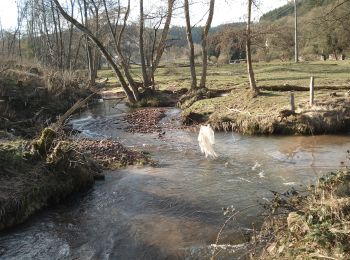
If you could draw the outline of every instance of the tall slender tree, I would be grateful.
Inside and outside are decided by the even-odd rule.
[[[199,87],[204,89],[206,86],[206,82],[207,70],[208,58],[207,41],[208,35],[211,25],[214,13],[215,4],[215,0],[210,0],[207,20],[202,33],[201,48],[202,46],[202,74]],[[197,89],[197,78],[195,65],[194,42],[193,43],[192,29],[190,17],[190,9],[188,0],[184,0],[184,9],[186,25],[186,31],[187,39],[189,50],[189,56],[191,75],[191,89]]]
[[[202,37],[202,74],[200,84],[200,88],[205,88],[206,86],[207,69],[208,59],[208,53],[207,42],[209,30],[210,29],[213,18],[214,12],[215,0],[210,0],[209,14],[208,15],[207,21],[203,30]]]
[[[247,18],[246,37],[246,46],[247,66],[248,75],[249,79],[250,89],[253,97],[255,97],[259,95],[259,90],[256,84],[254,72],[252,62],[251,43],[251,17],[253,0],[248,0],[248,7]]]

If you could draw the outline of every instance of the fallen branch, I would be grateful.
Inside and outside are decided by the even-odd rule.
[[[69,117],[79,109],[85,105],[89,99],[95,95],[97,93],[92,93],[92,94],[87,97],[88,98],[78,100],[65,114],[61,116],[59,120],[54,124],[54,128],[58,130],[58,129],[62,128]]]

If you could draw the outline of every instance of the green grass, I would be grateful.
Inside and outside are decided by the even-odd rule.
[[[259,86],[282,86],[286,84],[296,86],[308,86],[311,75],[315,77],[315,82],[316,86],[329,86],[350,85],[350,61],[320,61],[318,62],[289,63],[275,62],[267,63],[263,62],[254,64],[254,70],[256,75],[256,79]],[[230,65],[209,66],[207,82],[208,87],[214,89],[224,89],[236,86],[248,86],[248,79],[245,64],[234,64]],[[188,88],[190,85],[190,71],[189,67],[185,67],[174,64],[169,64],[157,69],[156,76],[156,83],[160,89],[175,88]],[[103,78],[109,77],[111,86],[116,86],[118,81],[112,70],[100,70],[98,75]],[[132,66],[131,71],[136,79],[141,81],[140,66]],[[200,67],[197,66],[198,80],[200,79]]]

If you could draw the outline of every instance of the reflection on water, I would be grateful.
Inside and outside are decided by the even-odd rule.
[[[215,148],[219,156],[217,160],[207,160],[201,155],[197,142],[197,134],[168,127],[179,123],[175,119],[179,112],[175,109],[168,110],[168,117],[162,120],[167,133],[163,139],[155,135],[132,134],[122,131],[126,124],[121,117],[128,109],[122,103],[113,108],[113,103],[103,103],[73,120],[74,126],[82,131],[82,136],[115,138],[127,146],[150,151],[161,167],[130,168],[115,172],[106,172],[106,181],[100,182],[88,193],[73,198],[61,205],[46,210],[38,214],[25,224],[2,234],[0,238],[0,248],[1,258],[8,259],[201,259],[209,259],[217,233],[225,219],[221,208],[232,205],[238,210],[250,207],[244,214],[238,217],[223,234],[220,247],[227,248],[219,256],[223,259],[232,259],[232,254],[242,255],[244,251],[244,240],[241,235],[251,228],[251,223],[257,221],[258,207],[251,207],[261,200],[271,198],[270,190],[284,191],[292,185],[298,187],[314,183],[317,177],[331,170],[338,168],[350,146],[350,136],[288,137],[251,137],[228,133],[216,133],[217,144]]]

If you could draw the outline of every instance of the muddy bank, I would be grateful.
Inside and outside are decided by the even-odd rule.
[[[53,138],[49,129],[42,137],[32,142],[17,139],[4,141],[0,142],[0,229],[8,228],[23,222],[34,213],[46,206],[58,203],[73,193],[84,191],[92,187],[95,178],[101,178],[101,169],[94,161],[85,154],[79,153],[74,144],[70,142]]]
[[[189,125],[210,123],[217,131],[232,131],[244,134],[255,135],[263,134],[264,135],[276,134],[289,135],[304,135],[341,133],[350,131],[350,99],[347,91],[339,91],[335,93],[330,93],[327,91],[317,91],[315,99],[315,104],[309,107],[308,96],[308,92],[301,92],[295,93],[296,99],[296,108],[295,112],[290,111],[289,100],[289,92],[280,92],[264,91],[258,98],[251,98],[245,89],[236,89],[221,97],[203,99],[196,101],[191,105],[183,110],[182,117],[182,123]]]

